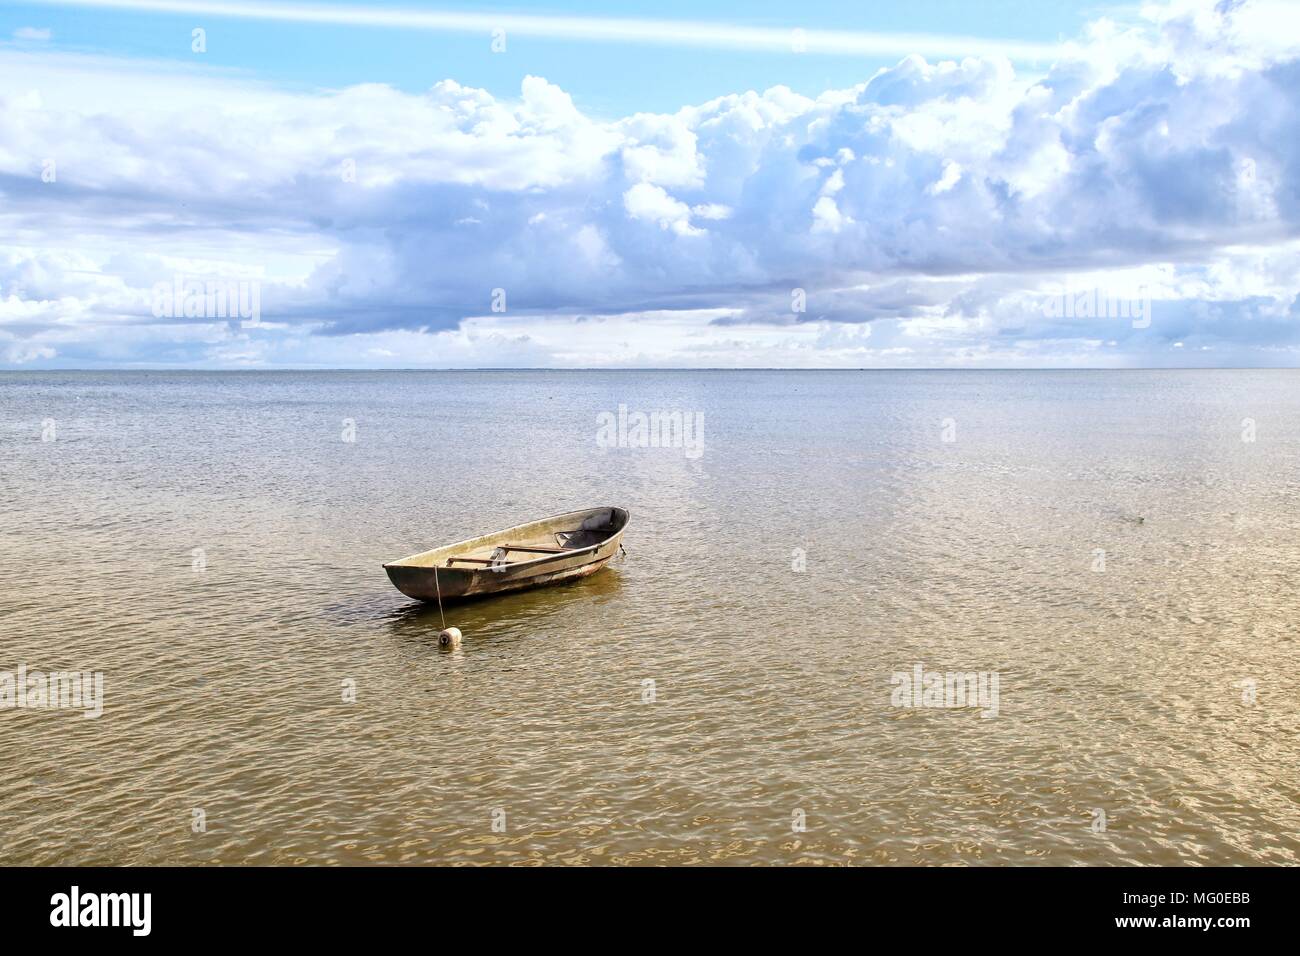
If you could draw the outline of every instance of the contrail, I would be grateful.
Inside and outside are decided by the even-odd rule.
[[[491,34],[495,30],[504,30],[506,35],[587,41],[600,41],[840,55],[892,56],[913,53],[951,57],[1001,55],[1024,61],[1055,59],[1061,45],[952,35],[825,30],[742,26],[711,22],[446,11],[288,3],[251,3],[234,0],[33,0],[44,5],[101,8],[139,12],[443,32]]]

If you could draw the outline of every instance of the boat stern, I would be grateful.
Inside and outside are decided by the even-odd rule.
[[[410,565],[396,562],[383,565],[391,583],[401,592],[409,597],[424,601],[437,601],[440,595],[444,601],[462,596],[468,590],[470,575],[457,569]]]

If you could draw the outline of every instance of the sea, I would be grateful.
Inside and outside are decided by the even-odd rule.
[[[1300,861],[1300,371],[576,371],[0,372],[0,859],[6,864],[876,865],[1295,864]],[[554,514],[605,505],[629,510],[624,555],[584,581],[441,608],[407,599],[389,584],[382,562]],[[443,622],[464,632],[458,649],[438,646]]]

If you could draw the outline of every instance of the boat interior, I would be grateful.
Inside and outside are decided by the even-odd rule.
[[[469,570],[497,568],[542,560],[598,545],[622,529],[628,519],[627,511],[615,508],[600,508],[557,516],[417,554],[389,564],[401,566],[453,568]]]

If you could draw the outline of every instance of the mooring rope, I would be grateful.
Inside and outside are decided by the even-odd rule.
[[[440,590],[440,586],[438,576],[438,567],[436,563],[434,564],[435,578],[435,586],[442,625],[442,629],[446,630],[445,616],[441,599]]]

